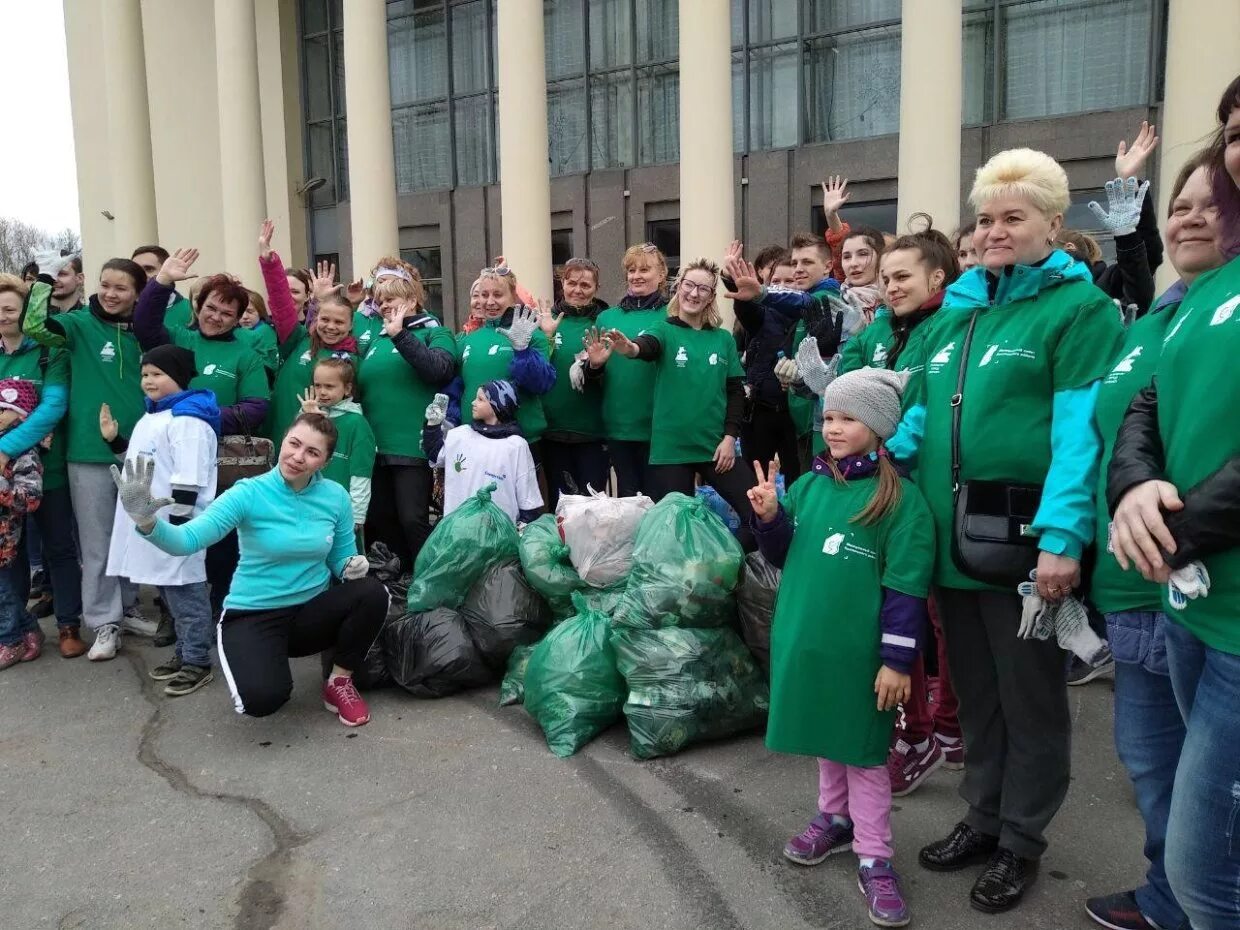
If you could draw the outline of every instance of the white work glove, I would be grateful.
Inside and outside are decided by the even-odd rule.
[[[61,255],[59,249],[35,254],[32,259],[39,269],[40,274],[46,274],[55,278],[59,273],[72,259],[73,255]]]
[[[1022,598],[1022,617],[1018,632],[1018,638],[1048,640],[1054,631],[1054,605],[1048,604],[1037,592],[1036,569],[1030,572],[1031,581],[1021,583],[1016,589]]]
[[[160,509],[175,503],[172,498],[152,498],[151,487],[155,466],[153,456],[139,455],[136,460],[125,460],[123,477],[116,465],[111,465],[111,473],[118,492],[118,498],[124,510],[136,524],[141,526],[148,525],[154,521]]]
[[[788,388],[802,381],[801,376],[795,359],[789,358],[782,358],[774,365],[774,374],[784,388]]]
[[[440,393],[436,393],[432,401],[427,407],[424,414],[427,425],[432,426],[441,426],[445,419],[448,407],[448,399],[447,395]]]
[[[517,353],[529,347],[534,331],[539,328],[537,312],[531,308],[519,305],[514,311],[512,323],[509,327],[497,330],[508,339]]]
[[[1211,579],[1204,565],[1198,561],[1194,561],[1172,572],[1168,584],[1170,605],[1175,609],[1182,610],[1186,608],[1189,600],[1207,596],[1211,585]]]
[[[1134,177],[1117,178],[1106,183],[1105,190],[1107,194],[1109,211],[1105,210],[1095,201],[1091,201],[1088,205],[1103,227],[1117,236],[1135,233],[1145,197],[1150,185],[1149,181],[1140,182]]]
[[[369,569],[369,560],[363,555],[353,555],[346,560],[341,573],[342,580],[347,581],[358,580],[367,576]]]
[[[576,355],[574,361],[570,367],[569,372],[569,377],[571,388],[579,393],[584,393],[585,389],[585,372],[584,368],[586,360],[586,353],[583,351]]]
[[[829,364],[823,361],[818,351],[817,340],[813,337],[807,336],[800,344],[796,353],[795,360],[800,376],[804,383],[815,395],[820,397],[835,378],[840,356],[836,354]]]
[[[1069,596],[1059,602],[1054,612],[1054,632],[1059,646],[1063,649],[1071,652],[1083,661],[1092,665],[1097,665],[1108,645],[1090,628],[1087,610],[1083,603],[1074,597]]]

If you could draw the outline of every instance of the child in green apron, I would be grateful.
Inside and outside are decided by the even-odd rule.
[[[755,535],[762,555],[784,571],[773,618],[771,652],[771,703],[766,745],[772,750],[819,757],[819,815],[785,847],[784,855],[797,864],[814,865],[836,852],[855,851],[860,860],[858,883],[867,900],[871,921],[882,926],[905,926],[910,918],[891,859],[891,787],[885,763],[898,702],[909,697],[910,675],[927,619],[926,597],[934,560],[934,533],[929,511],[915,485],[899,476],[882,446],[899,424],[905,374],[866,368],[837,378],[823,393],[825,453],[816,457],[810,470],[791,486],[781,505],[776,498],[774,465],[765,475],[755,462],[759,484],[749,491]],[[839,606],[824,610],[825,598]]]

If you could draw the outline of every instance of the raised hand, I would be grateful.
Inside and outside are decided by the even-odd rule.
[[[312,387],[307,387],[303,393],[297,395],[301,406],[301,413],[310,413],[321,414],[322,410]]]
[[[733,281],[734,290],[725,292],[724,296],[729,299],[747,301],[754,301],[762,294],[762,285],[753,264],[740,257],[733,257],[727,261],[724,271]]]
[[[362,303],[365,298],[365,290],[363,281],[359,279],[349,283],[346,289],[346,297],[352,306],[356,307]]]
[[[110,443],[117,438],[119,427],[111,412],[109,405],[105,403],[100,405],[99,418],[100,431],[104,440]]]
[[[1104,209],[1095,201],[1091,201],[1088,206],[1103,227],[1111,231],[1117,236],[1135,233],[1142,209],[1142,205],[1150,185],[1150,181],[1139,182],[1135,176],[1121,176],[1107,182],[1105,188],[1107,194],[1109,211]]]
[[[848,179],[838,175],[825,180],[821,186],[823,194],[823,210],[826,215],[830,216],[837,213],[849,199],[850,195],[847,190]]]
[[[122,507],[138,527],[145,532],[150,530],[160,509],[175,503],[172,498],[153,498],[150,492],[156,463],[151,456],[139,455],[136,460],[127,459],[124,465],[124,474],[113,464],[110,469]]]
[[[612,350],[612,342],[605,332],[596,327],[591,327],[584,332],[582,340],[586,356],[586,360],[590,367],[595,369],[602,368],[610,357]]]
[[[271,254],[272,250],[271,242],[275,231],[275,223],[270,219],[265,219],[260,226],[260,231],[258,239],[258,253],[260,259],[265,259]]]
[[[498,332],[509,340],[515,353],[529,348],[533,333],[538,327],[538,313],[532,308],[520,306],[514,310],[512,323],[509,327],[499,329]]]
[[[404,327],[404,323],[409,311],[405,305],[399,305],[383,316],[383,327],[385,334],[391,338],[395,338]]]
[[[734,239],[725,252],[721,265],[726,270],[730,262],[736,259],[743,258],[743,241]]]
[[[1143,121],[1140,129],[1130,148],[1123,139],[1118,144],[1115,162],[1115,174],[1122,179],[1140,176],[1146,162],[1155,149],[1159,141],[1156,131],[1156,127],[1147,121]]]
[[[565,316],[565,311],[557,315],[553,314],[551,301],[539,300],[538,319],[539,326],[548,340],[553,342],[556,333]]]
[[[798,372],[806,387],[817,396],[821,396],[834,378],[839,356],[834,357],[831,364],[824,362],[819,352],[815,337],[805,337],[798,347],[795,358]]]
[[[763,523],[769,523],[775,519],[779,507],[776,490],[776,481],[779,471],[777,464],[772,460],[765,474],[760,462],[754,460],[753,464],[757,482],[756,486],[746,492],[755,516]]]
[[[638,354],[638,345],[617,329],[612,329],[605,333],[604,337],[609,344],[612,351],[617,352],[623,356],[629,358],[635,358]]]
[[[335,264],[327,261],[319,261],[316,268],[316,272],[312,278],[312,296],[319,299],[328,295],[335,289],[337,270]]]
[[[448,407],[449,399],[447,395],[442,393],[437,393],[430,404],[425,408],[424,415],[427,426],[436,427],[442,425],[446,417]]]
[[[165,286],[170,286],[192,277],[190,269],[199,257],[198,249],[176,249],[163,264],[156,276],[157,281]]]

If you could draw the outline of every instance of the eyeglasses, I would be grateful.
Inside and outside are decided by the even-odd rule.
[[[488,267],[481,269],[480,275],[494,275],[502,277],[512,276],[514,274],[509,267],[505,265],[498,265],[500,266]]]
[[[715,292],[717,288],[717,283],[705,284],[697,284],[688,280],[684,280],[681,284],[681,290],[688,296],[705,295],[709,295]]]

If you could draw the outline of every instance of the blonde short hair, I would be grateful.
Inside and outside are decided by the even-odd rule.
[[[980,209],[986,204],[1000,197],[1010,196],[1024,199],[1040,212],[1049,217],[1065,213],[1070,204],[1070,194],[1067,176],[1063,168],[1047,154],[1029,148],[1008,149],[993,156],[977,171],[969,200],[974,209]]]
[[[14,293],[24,301],[29,291],[29,287],[19,276],[6,273],[0,273],[0,294],[7,293]]]
[[[424,288],[420,279],[408,280],[395,276],[384,276],[375,280],[372,290],[372,295],[375,302],[380,303],[389,298],[413,302],[419,308],[423,306],[425,298]]]
[[[630,246],[625,252],[622,258],[622,267],[627,272],[640,261],[650,261],[656,264],[662,271],[666,278],[668,271],[668,265],[667,260],[663,253],[652,243],[648,242]]]
[[[680,312],[680,304],[679,291],[681,283],[689,271],[703,271],[711,275],[715,280],[716,292],[720,276],[720,267],[707,258],[698,258],[681,267],[673,289],[667,311],[669,318],[679,318]],[[703,319],[705,324],[713,328],[718,328],[722,326],[722,317],[718,307],[717,293],[713,293],[709,305],[703,310]]]

